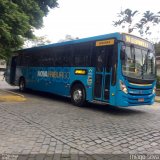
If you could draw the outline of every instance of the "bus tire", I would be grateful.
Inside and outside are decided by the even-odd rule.
[[[71,92],[71,99],[72,103],[76,106],[80,106],[78,107],[84,106],[84,105],[86,101],[86,93],[84,88],[82,84],[76,84],[72,87]]]
[[[23,92],[26,90],[25,85],[25,79],[24,78],[20,78],[19,85],[19,89],[22,93]]]

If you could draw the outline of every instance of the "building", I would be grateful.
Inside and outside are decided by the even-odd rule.
[[[157,75],[160,76],[160,56],[157,56],[156,58],[157,70]]]
[[[0,70],[5,70],[6,66],[6,61],[1,59],[0,59]]]
[[[0,60],[0,80],[2,80],[4,76],[4,74],[6,67],[6,61],[1,59]]]

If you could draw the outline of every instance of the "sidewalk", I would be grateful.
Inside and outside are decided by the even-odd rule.
[[[18,87],[9,85],[0,75],[0,89],[18,89]]]
[[[4,81],[5,80],[0,80],[0,102],[19,102],[24,101],[26,100],[24,96],[20,94],[10,91],[10,90],[15,89],[17,89],[17,87],[11,86]]]

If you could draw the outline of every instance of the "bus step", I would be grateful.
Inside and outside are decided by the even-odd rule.
[[[110,104],[108,102],[104,102],[96,100],[92,100],[94,101],[90,101],[93,103],[103,105]]]

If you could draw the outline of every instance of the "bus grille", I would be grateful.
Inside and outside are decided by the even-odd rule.
[[[153,93],[152,95],[152,90],[153,92],[152,86],[142,87],[139,88],[135,86],[136,87],[132,86],[128,86],[128,94],[124,97],[128,99],[127,102],[128,100],[129,105],[144,105],[151,104],[154,97]]]

